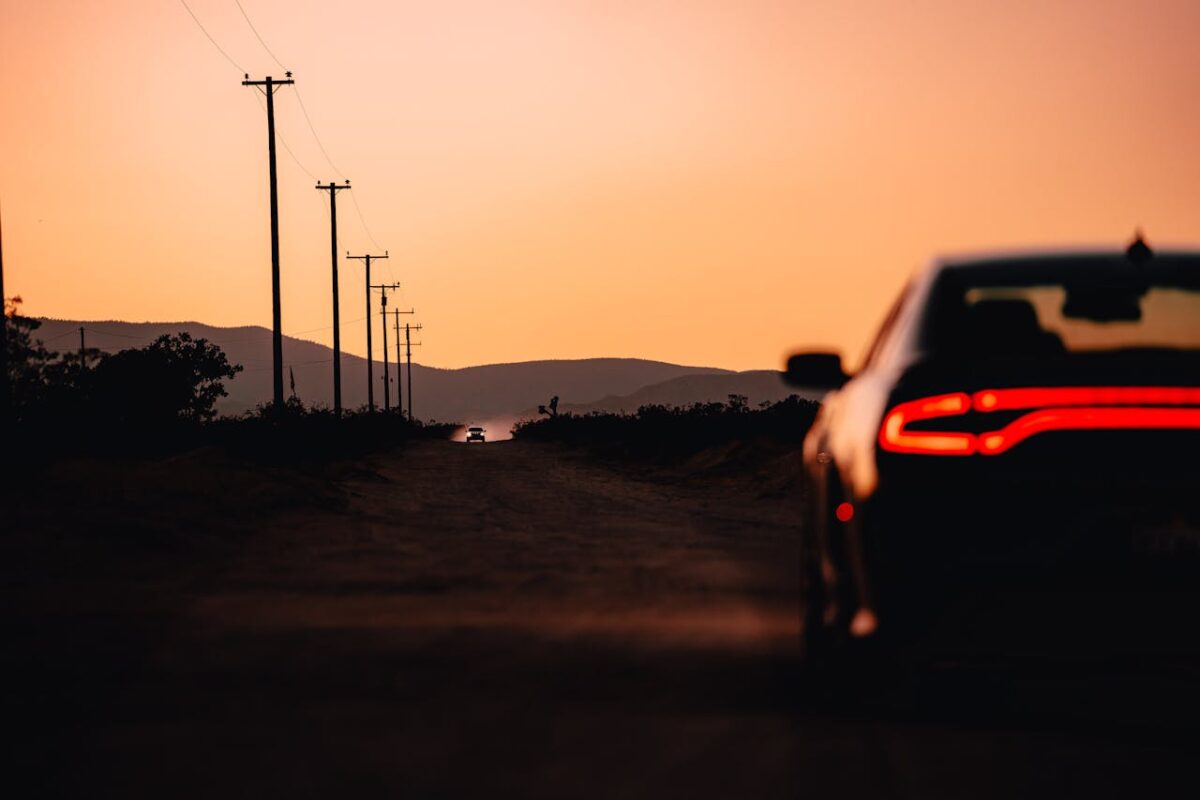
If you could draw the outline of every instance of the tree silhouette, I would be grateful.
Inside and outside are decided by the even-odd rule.
[[[6,328],[7,365],[13,417],[17,420],[24,419],[46,404],[48,393],[56,387],[52,382],[54,375],[50,368],[57,358],[57,354],[48,351],[40,340],[34,338],[33,334],[41,325],[41,321],[19,315],[18,308],[22,299],[16,297],[6,299],[4,321]]]
[[[223,380],[233,378],[243,367],[231,364],[221,349],[204,339],[194,339],[184,331],[177,335],[162,335],[146,348],[125,350],[103,358],[94,370],[90,390],[98,412],[111,421],[139,425],[178,421],[199,422],[211,420],[215,415],[215,404],[218,398],[226,395]]]

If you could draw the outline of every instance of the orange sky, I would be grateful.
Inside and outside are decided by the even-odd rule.
[[[241,0],[268,46],[295,72],[307,109],[339,173],[326,163],[289,88],[277,94],[278,129],[304,166],[322,180],[348,177],[374,239],[392,253],[377,277],[400,280],[426,329],[418,361],[445,367],[549,357],[632,356],[743,369],[777,367],[791,348],[828,343],[855,356],[906,276],[931,254],[1006,246],[1123,243],[1138,224],[1155,244],[1200,242],[1200,3],[1181,2],[898,2],[603,2],[408,3],[391,0]],[[175,0],[0,0],[0,203],[4,215],[6,290],[23,297],[27,314],[86,319],[199,320],[220,325],[271,324],[265,118],[251,91]],[[279,151],[284,332],[331,342],[327,203],[309,175]],[[232,0],[188,0],[222,48],[255,77],[282,72],[253,36]],[[345,350],[364,353],[361,266],[341,264]],[[346,192],[339,195],[340,249],[374,249]]]

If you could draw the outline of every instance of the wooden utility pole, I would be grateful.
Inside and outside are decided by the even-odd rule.
[[[366,334],[367,356],[368,408],[369,412],[374,412],[373,377],[371,306],[370,293],[371,289],[370,278],[371,259],[388,259],[388,251],[385,250],[385,254],[381,256],[375,256],[368,254],[354,256],[347,252],[347,259],[363,260],[365,269],[366,301]]]
[[[337,242],[336,197],[337,191],[350,189],[350,182],[347,178],[344,185],[338,185],[331,182],[326,185],[316,184],[316,189],[329,192],[330,202],[331,241],[332,294],[333,316],[333,387],[335,416],[340,417],[342,413],[341,392],[341,369],[339,293]]]
[[[395,323],[396,361],[397,367],[397,403],[401,418],[405,417],[404,416],[403,385],[404,383],[401,371],[400,324],[399,318],[400,312],[398,309],[393,311]]]
[[[79,349],[79,360],[80,364],[79,371],[80,376],[82,379],[85,369],[85,330],[83,326],[80,326],[79,331],[80,340]]]
[[[4,291],[3,264],[2,223],[0,221],[0,427],[6,425],[9,418],[9,404],[10,400],[8,363],[6,297]]]
[[[411,347],[415,345],[411,342],[410,330],[414,329],[418,331],[422,331],[422,326],[419,324],[414,327],[406,323],[405,328],[406,348],[407,352],[408,388],[408,417],[409,421],[414,421],[412,395],[412,370]],[[420,346],[420,342],[414,346]]]
[[[400,288],[398,283],[369,286],[381,291],[381,315],[383,334],[384,380],[384,412],[390,410],[390,380],[387,347],[387,291]]]
[[[242,85],[256,87],[265,94],[268,126],[269,184],[272,261],[273,335],[273,400],[275,412],[282,415],[284,407],[280,276],[276,153],[273,97],[278,86],[295,84],[289,70],[285,80],[275,80],[269,75],[262,81],[251,81],[246,73]]]
[[[403,311],[397,310],[393,311],[395,322],[396,362],[397,382],[397,405],[402,417],[404,412],[403,395],[403,380],[401,376],[401,368],[402,364],[400,344],[399,316],[402,314],[410,315],[415,313],[415,310]]]

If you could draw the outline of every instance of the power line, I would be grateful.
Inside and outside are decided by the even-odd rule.
[[[251,21],[239,0],[235,0],[235,3],[254,35],[267,53],[278,66],[286,71],[288,68],[283,64],[279,60],[269,48]]]
[[[158,339],[161,334],[144,335],[132,335],[103,329],[88,325],[84,328],[89,332],[105,336],[116,337],[139,342],[152,342]],[[237,344],[260,339],[261,335],[232,338],[216,337],[202,337],[216,344]],[[330,330],[332,326],[321,327],[299,331],[289,331],[283,335],[294,338],[304,334]],[[73,328],[64,332],[40,340],[45,344],[76,333],[77,329]],[[368,317],[361,317],[341,322],[342,328],[363,322]]]
[[[317,146],[325,160],[336,174],[344,178],[345,174],[333,161],[316,130],[299,89],[291,81],[291,71],[287,71],[289,80],[274,83],[292,85],[303,116]],[[180,0],[190,17],[214,47],[227,61],[246,77],[245,85],[257,85],[263,82],[250,82],[244,68],[224,49],[204,26],[185,0]],[[286,72],[287,68],[273,52],[253,23],[240,0],[235,0],[235,4],[252,33],[269,57]],[[283,135],[274,130],[273,119],[271,124],[272,142],[276,139],[296,165],[307,175],[315,181],[319,181],[315,173],[307,168],[291,148]],[[360,224],[369,241],[378,249],[383,249],[369,227],[356,197],[352,192],[351,198]],[[255,96],[261,108],[266,111],[269,118],[273,118],[271,96],[265,104]],[[389,262],[386,266],[390,277],[395,283],[394,272]],[[273,251],[278,247],[273,240]],[[275,324],[276,333],[278,337],[278,324]],[[274,260],[279,257],[273,252]],[[274,179],[272,175],[272,196]],[[272,153],[272,171],[274,170]]]
[[[293,89],[303,115],[318,147],[333,171],[344,178],[345,174],[332,160],[317,133],[304,103],[302,95],[297,89]],[[269,47],[249,17],[239,0],[234,1],[251,31],[270,58],[280,67],[285,70],[289,69],[278,58]]]
[[[320,151],[333,171],[344,178],[345,174],[333,161],[318,134],[308,112],[301,93],[297,87],[293,86],[293,91],[312,135]],[[287,68],[272,51],[256,28],[239,0],[234,0],[248,26],[265,51],[277,65],[286,70]],[[371,243],[378,249],[383,249],[371,232],[356,198],[352,194],[352,199],[358,219]],[[319,181],[315,174],[305,167],[280,135],[280,141],[284,148],[301,169],[313,179]],[[390,277],[395,280],[390,264],[387,267]]]
[[[307,168],[300,160],[291,149],[282,133],[276,130],[275,135],[280,144],[287,153],[302,171],[314,180],[319,180],[314,173]],[[255,99],[264,113],[266,109],[261,94],[255,94]]]
[[[328,221],[331,219],[330,214],[330,209],[328,205],[323,202],[320,198],[317,198],[318,202],[321,207],[322,211]]]
[[[284,336],[295,338],[304,334],[322,331],[331,329],[333,326],[324,326],[300,331],[288,331],[284,333]],[[234,344],[257,340],[261,338],[261,335],[254,335],[250,336],[242,336],[230,339],[222,338],[221,342],[225,344]],[[363,317],[341,322],[342,328],[362,322],[367,317]]]
[[[196,24],[221,55],[240,72],[247,73],[219,44],[203,25],[185,0],[179,0]],[[306,167],[295,154],[286,141],[282,134],[277,132],[276,136],[283,148],[302,171],[314,180],[318,180],[315,174]],[[286,70],[262,39],[239,2],[238,7],[250,28],[268,54],[274,61]],[[265,112],[265,107],[261,98],[256,94],[256,100]]]
[[[355,195],[352,193],[351,197],[360,223],[369,240],[375,245],[376,249],[383,249],[387,253],[386,248],[383,248],[373,236],[369,228],[366,223],[365,218],[361,211]],[[387,269],[389,278],[393,283],[397,282],[389,260],[385,267]]]
[[[179,0],[200,29],[222,56],[241,73],[247,73],[219,44],[207,30],[184,0]],[[306,167],[295,154],[286,141],[282,134],[277,132],[276,136],[283,148],[302,171],[314,180],[318,180],[315,174]],[[270,57],[278,64],[286,70],[269,48],[258,33],[239,2],[238,7],[250,28]],[[256,95],[256,99],[265,112],[265,107],[260,97]],[[307,111],[305,115],[307,120]]]
[[[185,0],[179,0],[196,24],[212,44],[228,62],[236,68],[238,72],[245,74],[246,72],[217,42],[213,36],[209,33],[189,6]]]
[[[376,249],[384,249],[372,235],[354,195],[351,196],[355,206],[357,215],[365,233],[366,233],[369,240],[375,245]]]
[[[212,44],[242,75],[242,85],[260,89],[266,97],[266,138],[270,171],[271,226],[271,346],[274,363],[272,379],[275,411],[280,414],[283,409],[283,339],[280,303],[280,221],[276,181],[275,152],[275,92],[278,86],[293,85],[292,72],[286,71],[286,80],[274,80],[269,76],[264,80],[250,80],[250,74],[221,47],[204,26],[185,0],[179,0],[189,15]],[[298,165],[300,160],[288,146],[283,147]]]
[[[93,326],[86,326],[86,329],[99,334],[139,341],[155,341],[160,335],[145,336],[147,335],[133,335],[114,332],[96,328]]]
[[[299,366],[312,366],[330,363],[334,359],[324,359],[320,360],[300,362],[295,362],[287,364],[289,369]],[[262,368],[253,368],[242,370],[245,372],[257,372],[270,370],[274,367],[264,367]]]
[[[284,335],[286,335],[294,337],[301,334],[314,332],[331,329],[334,326],[323,326],[325,327],[311,329],[303,331],[291,332]],[[341,322],[341,326],[343,327],[363,321],[367,317],[365,317]]]
[[[285,68],[285,80],[275,81],[270,75],[264,80],[250,80],[249,75],[243,71],[244,79],[241,84],[261,90],[266,99],[265,107],[268,131],[269,188],[270,192],[273,327],[272,334],[273,366],[273,406],[277,414],[284,408],[281,308],[279,233],[277,189],[276,141],[283,143],[285,150],[301,169],[317,180],[315,176],[304,167],[291,149],[276,132],[274,117],[274,95],[279,85],[294,85],[291,71]],[[337,316],[337,280],[335,271],[334,278],[334,334],[335,344],[334,377],[336,410],[340,415],[340,359],[336,354],[340,332]],[[252,31],[271,57],[275,58],[265,44],[238,2],[239,8]],[[336,242],[333,249],[336,269]]]
[[[77,330],[71,329],[57,335],[39,340],[44,344],[48,343],[72,334],[76,333]]]
[[[280,143],[288,154],[301,170],[314,180],[319,180],[312,171],[306,168],[294,153],[281,135],[277,133]]]
[[[334,164],[317,133],[305,106],[302,96],[299,92],[295,92],[301,111],[318,146],[325,158],[327,162],[335,173],[344,178],[346,174]]]
[[[334,163],[317,132],[304,102],[302,93],[298,86],[293,86],[293,93],[297,99],[303,116],[320,151],[332,170],[340,177],[345,178],[345,173]],[[277,65],[286,70],[288,69],[272,51],[256,28],[239,0],[234,0],[249,28],[264,50]],[[352,199],[358,219],[368,239],[376,249],[384,249],[373,235],[366,221],[356,198],[352,193]],[[285,141],[280,137],[283,147],[304,172],[315,180],[320,180],[300,162]],[[395,277],[390,264],[386,265],[390,278],[395,282]]]
[[[365,218],[357,201],[356,196],[353,192],[351,197],[358,219],[363,230],[370,242],[375,245],[376,249],[387,251],[387,249],[381,246],[372,234],[366,223]],[[385,266],[388,272],[388,276],[392,283],[397,283],[393,270],[389,262]],[[329,211],[329,207],[322,203],[322,208],[328,218]]]

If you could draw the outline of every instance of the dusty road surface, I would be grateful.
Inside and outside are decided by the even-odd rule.
[[[480,446],[428,441],[319,474],[252,468],[208,451],[148,465],[55,467],[6,501],[4,710],[19,743],[7,751],[12,775],[55,795],[181,797],[804,797],[823,796],[902,797],[1127,796],[1193,784],[1194,730],[1041,718],[932,719],[817,712],[819,693],[800,683],[796,647],[796,503],[791,462],[779,459],[747,474],[700,463],[666,471],[602,464],[557,447],[508,441]]]

